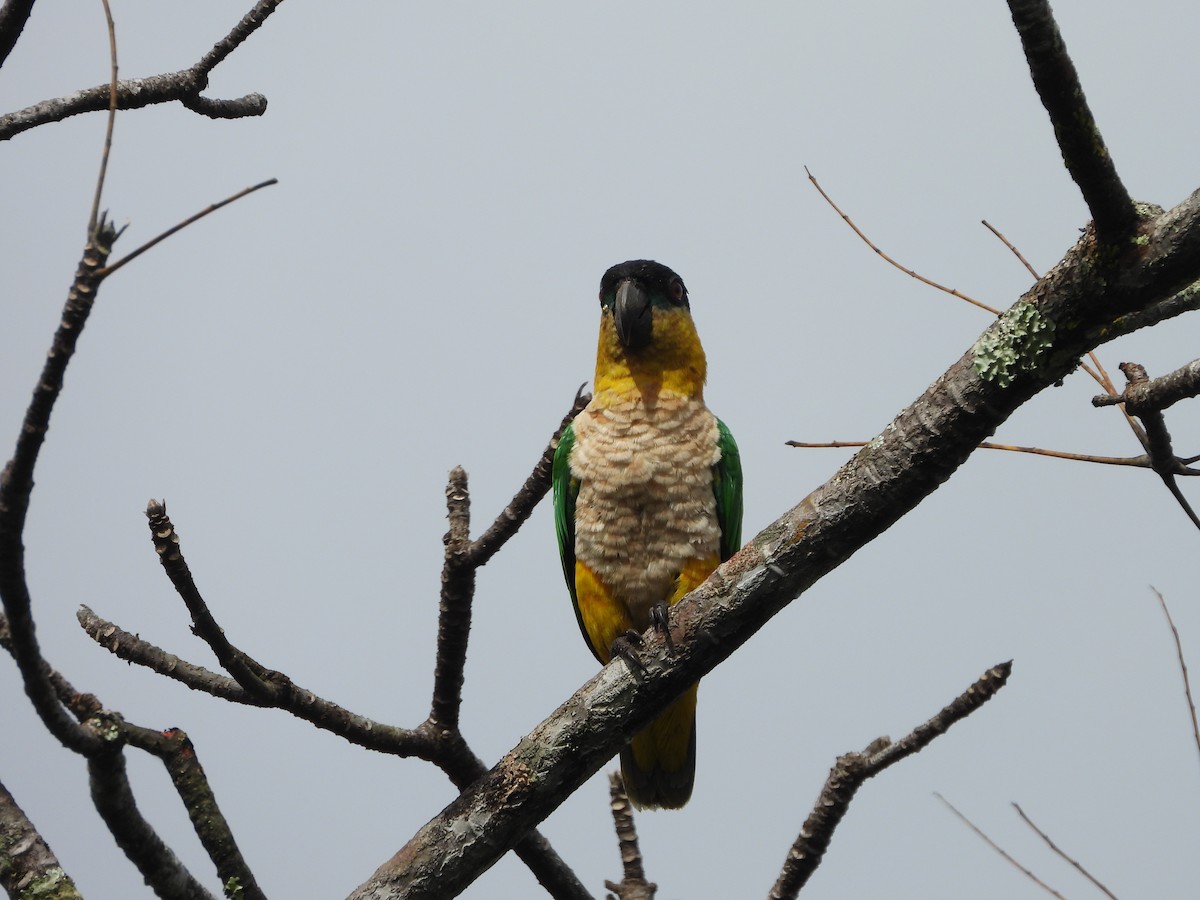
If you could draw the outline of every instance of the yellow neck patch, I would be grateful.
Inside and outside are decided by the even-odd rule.
[[[618,340],[611,310],[602,312],[595,380],[595,403],[604,404],[603,395],[628,396],[637,392],[650,404],[663,396],[701,399],[706,376],[706,359],[689,311],[683,308],[671,309],[657,309],[653,310],[653,337],[650,345],[637,351],[628,351]]]

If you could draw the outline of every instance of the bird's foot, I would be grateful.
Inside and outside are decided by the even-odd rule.
[[[669,607],[664,603],[660,602],[651,607],[651,622],[654,628],[663,635],[669,655],[675,656],[675,647],[669,624]]]
[[[632,667],[643,673],[647,672],[647,667],[640,657],[639,651],[645,642],[640,633],[631,629],[615,638],[610,648],[610,658],[622,658]]]

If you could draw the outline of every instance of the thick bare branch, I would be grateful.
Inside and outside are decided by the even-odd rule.
[[[123,751],[125,723],[116,713],[102,711],[83,724],[106,745],[104,751],[92,754],[88,759],[89,782],[94,805],[119,846],[159,897],[181,900],[214,900],[213,896],[193,876],[142,815],[138,808],[128,779]]]
[[[1034,85],[1049,115],[1067,169],[1078,186],[1093,217],[1098,237],[1103,244],[1116,245],[1133,234],[1138,218],[1134,203],[1122,183],[1088,105],[1074,65],[1069,56],[1047,0],[1007,0],[1013,20],[1021,40]]]
[[[465,559],[469,547],[470,503],[466,471],[461,467],[456,467],[451,472],[446,490],[449,530],[444,538],[445,552],[441,583],[436,659],[432,700],[429,722],[436,729],[458,730],[460,708],[475,583],[475,568]]]
[[[82,728],[62,706],[48,677],[49,667],[42,658],[37,640],[24,564],[23,530],[33,484],[33,474],[55,404],[61,392],[66,369],[93,305],[101,280],[98,274],[107,259],[117,234],[109,222],[101,220],[85,247],[42,373],[26,413],[13,456],[0,475],[0,594],[8,619],[14,657],[20,669],[28,697],[49,731],[68,748],[83,753],[96,753],[102,746],[95,736]]]
[[[12,51],[20,37],[34,5],[34,0],[6,0],[0,10],[0,67],[4,63]]]
[[[207,87],[210,72],[254,32],[283,0],[260,0],[234,28],[193,66],[173,73],[120,81],[117,85],[117,109],[134,109],[156,104],[179,101],[190,110],[214,118],[235,118],[263,115],[267,105],[267,99],[256,92],[231,100],[213,100],[200,96]],[[108,110],[110,103],[110,85],[103,84],[66,96],[40,102],[30,107],[0,117],[0,140],[6,140],[26,130],[82,113]]]
[[[687,688],[718,665],[789,602],[899,519],[942,484],[986,437],[1030,397],[1069,374],[1081,356],[1102,341],[1113,318],[1161,301],[1200,277],[1200,194],[1175,209],[1145,222],[1138,255],[1116,259],[1100,251],[1090,230],[1064,259],[991,326],[960,359],[824,485],[768,527],[671,611],[679,651],[668,660],[663,639],[652,631],[644,635],[647,672],[633,674],[622,661],[607,666],[526,737],[486,775],[423,828],[355,894],[354,898],[436,897],[460,891],[615,754],[625,740]],[[448,835],[472,834],[467,844]]]
[[[767,896],[772,900],[795,897],[821,863],[836,828],[846,813],[855,794],[864,782],[900,760],[918,752],[956,723],[972,713],[993,697],[1007,682],[1013,664],[1009,661],[990,669],[950,704],[899,741],[893,743],[884,738],[878,739],[860,753],[850,753],[839,757],[787,857],[776,882]]]
[[[1116,244],[1132,235],[1138,219],[1133,202],[1121,181],[1087,101],[1069,55],[1047,0],[1008,0],[1008,7],[1013,17],[1038,95],[1050,117],[1063,161],[1082,194],[1096,224],[1096,231],[1102,244]]]
[[[53,897],[59,900],[75,900],[82,896],[48,845],[4,785],[0,782],[0,885],[9,897]]]
[[[155,731],[124,723],[121,732],[128,743],[157,757],[162,761],[187,812],[197,836],[216,869],[227,896],[235,896],[243,900],[266,900],[255,878],[243,858],[230,828],[222,813],[192,744],[185,733],[176,728]]]

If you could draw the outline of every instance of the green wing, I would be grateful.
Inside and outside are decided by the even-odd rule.
[[[553,461],[552,476],[555,523],[560,556],[564,575],[580,630],[589,648],[593,646],[584,626],[579,608],[575,584],[575,509],[579,488],[579,481],[571,476],[569,461],[575,441],[573,425],[569,425],[560,437]]]
[[[718,419],[718,444],[721,455],[720,459],[713,468],[713,483],[717,504],[717,515],[721,530],[721,560],[725,561],[740,549],[743,511],[743,476],[738,447],[731,433],[725,424]]]

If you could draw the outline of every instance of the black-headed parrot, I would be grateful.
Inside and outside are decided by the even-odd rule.
[[[600,282],[601,319],[593,398],[562,436],[554,458],[553,477],[556,528],[563,569],[581,632],[597,659],[605,665],[626,634],[666,622],[666,611],[741,547],[742,475],[737,445],[728,429],[705,405],[706,358],[691,317],[687,288],[676,272],[652,260],[633,260],[609,268]],[[696,743],[695,710],[698,685],[694,685],[630,742],[620,755],[627,796],[640,808],[679,808],[690,799],[694,782]]]

